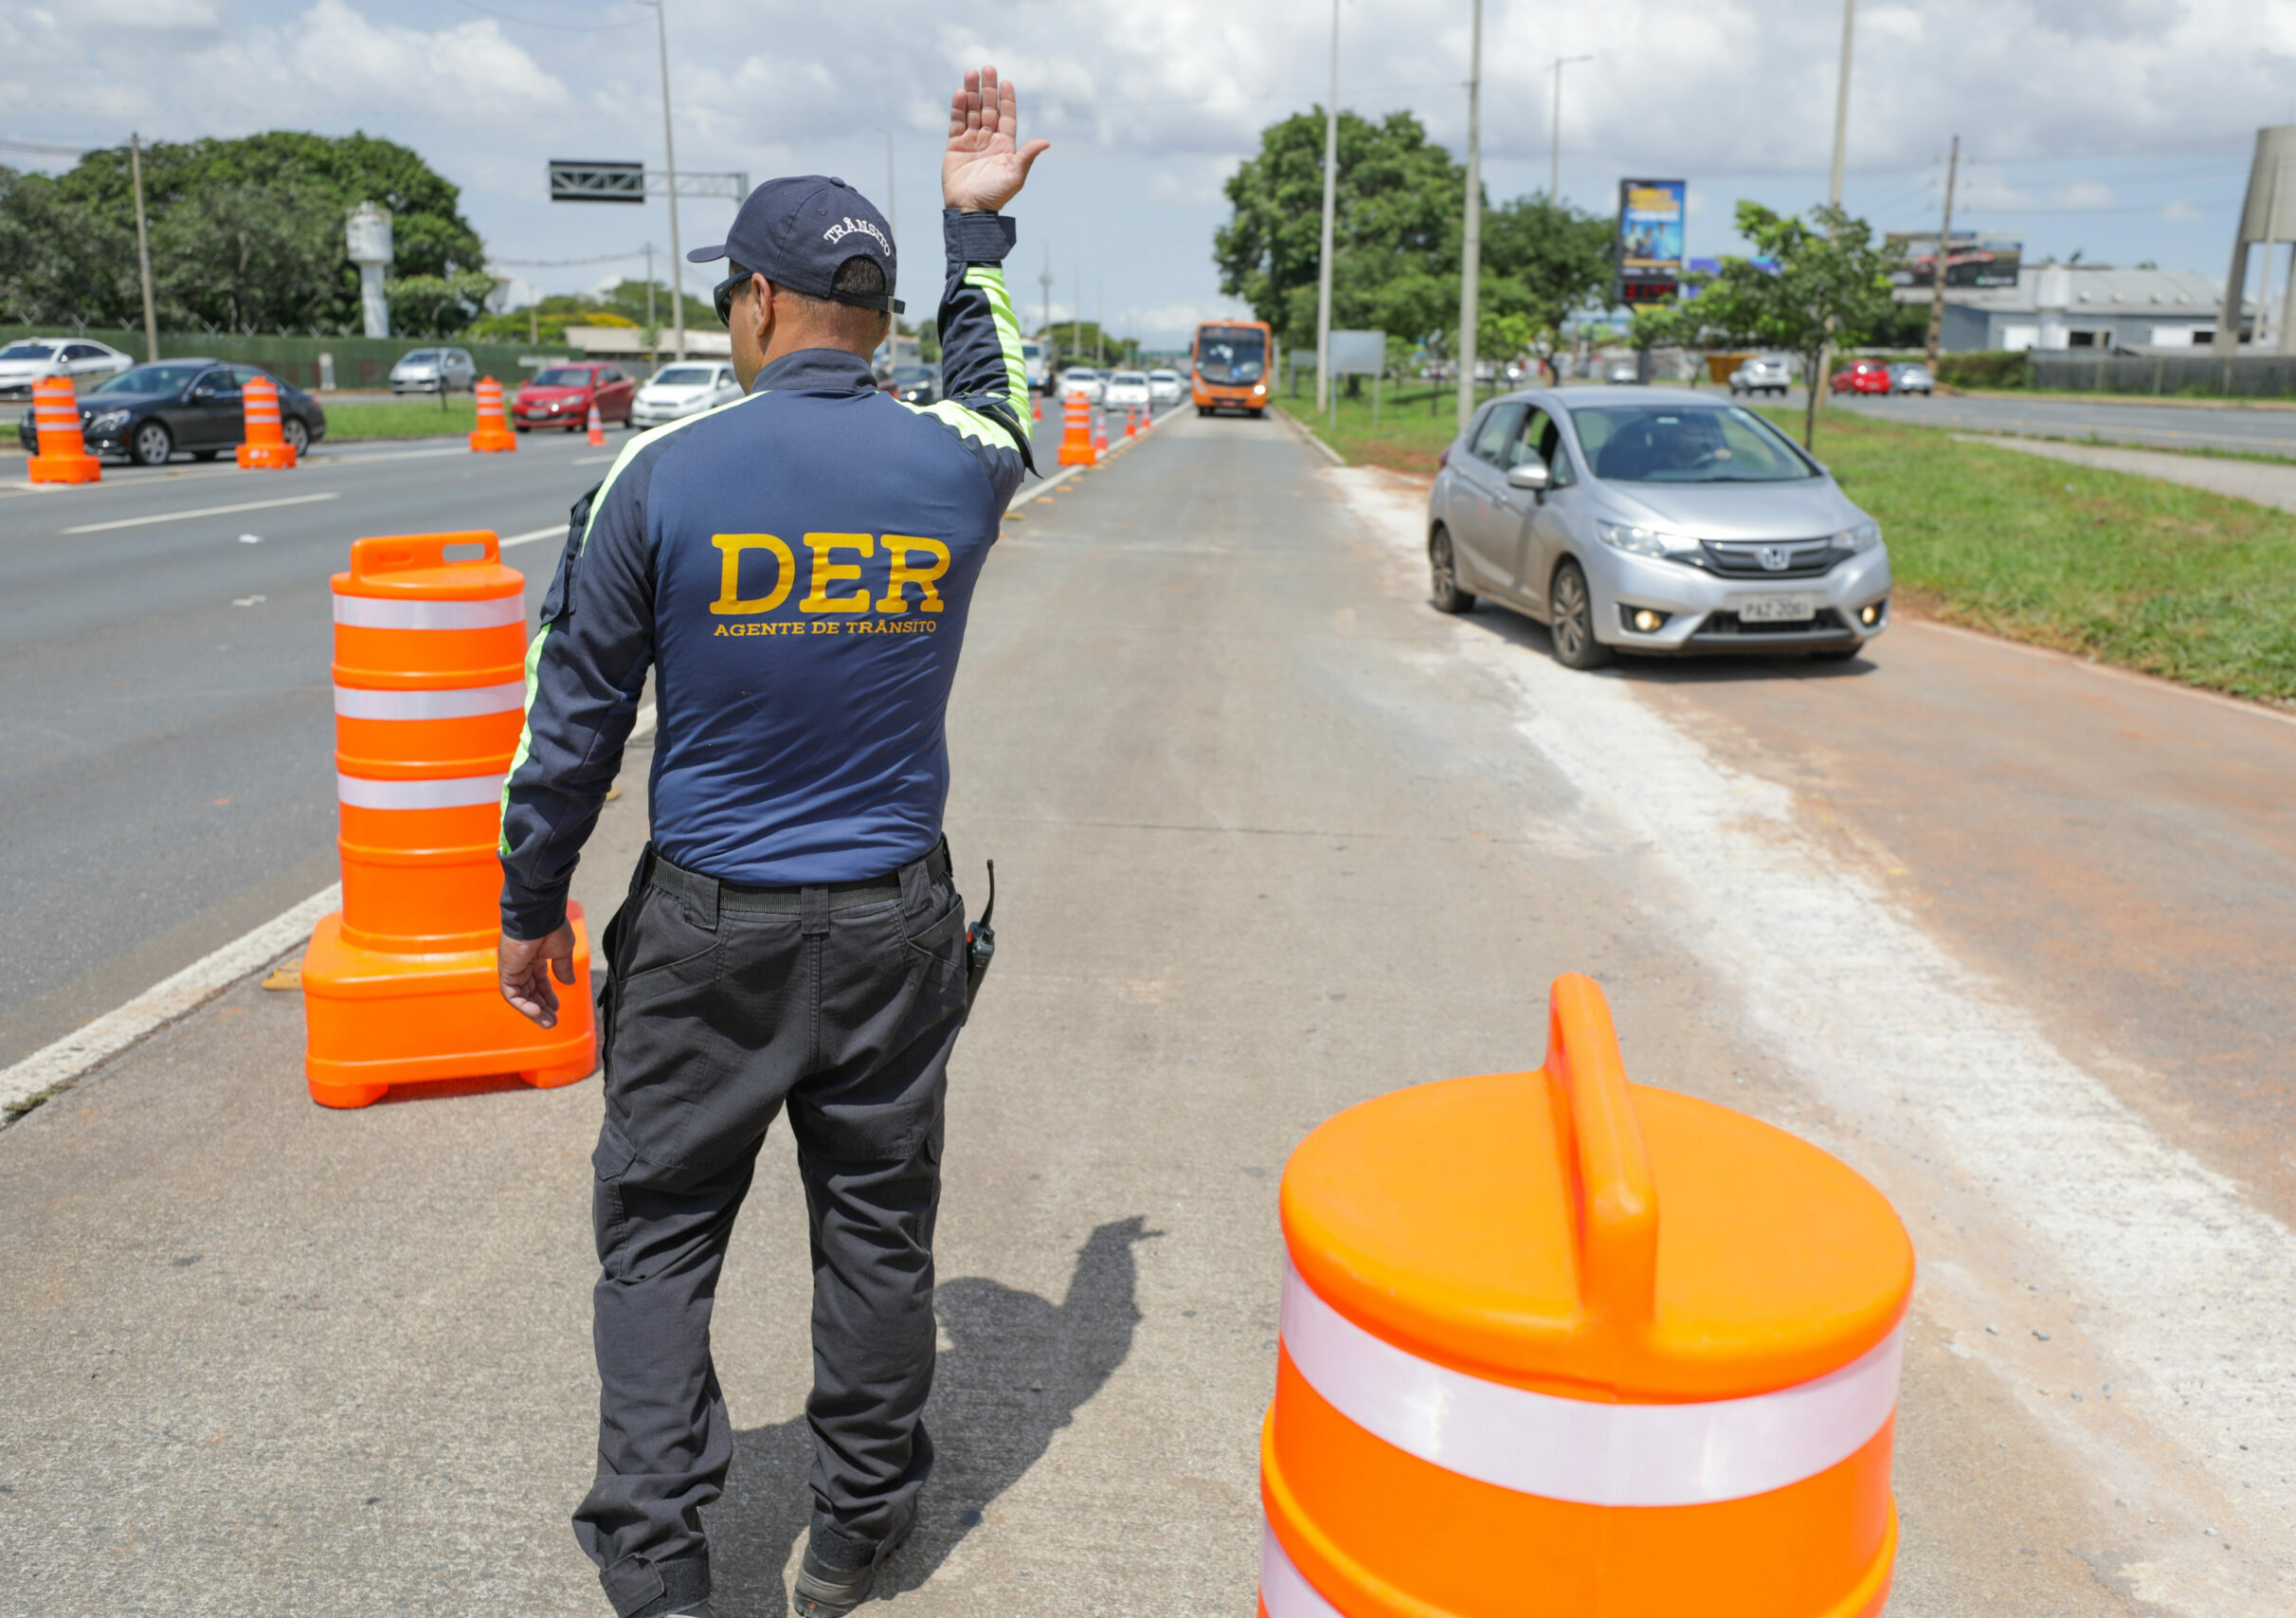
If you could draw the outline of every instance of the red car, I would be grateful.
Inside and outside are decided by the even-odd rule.
[[[588,410],[594,403],[605,422],[628,422],[636,388],[633,380],[616,366],[604,362],[575,362],[551,365],[520,387],[509,410],[514,427],[520,432],[538,427],[558,427],[569,431],[586,428]]]
[[[1889,368],[1881,362],[1871,360],[1857,360],[1834,373],[1830,381],[1831,390],[1836,393],[1852,392],[1888,394],[1893,391]]]

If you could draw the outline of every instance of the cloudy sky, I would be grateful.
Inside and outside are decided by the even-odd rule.
[[[1222,305],[1208,251],[1224,177],[1274,118],[1321,101],[1329,74],[1330,0],[666,0],[679,168],[698,172],[834,172],[885,202],[927,265],[948,89],[963,65],[992,60],[1021,87],[1024,130],[1055,141],[1021,203],[1016,288],[1033,320],[1049,255],[1055,318],[1077,304],[1120,329],[1166,339]],[[0,4],[0,140],[66,146],[292,129],[386,136],[412,146],[453,181],[499,265],[543,290],[571,291],[639,270],[645,242],[667,246],[665,209],[551,206],[543,193],[550,156],[661,160],[662,123],[654,12],[628,0],[7,0]],[[1864,0],[1858,20],[1845,201],[1882,229],[1935,227],[1948,137],[1959,132],[1966,155],[1956,222],[2021,238],[2029,252],[2222,273],[2256,127],[2296,120],[2296,0]],[[1745,196],[1795,210],[1824,197],[1841,22],[1836,0],[1485,0],[1485,176],[1494,199],[1545,187],[1550,155],[1552,60],[1591,57],[1565,69],[1560,157],[1564,197],[1608,212],[1623,174],[1687,178],[1692,254],[1732,250],[1731,205]],[[1470,0],[1341,0],[1340,104],[1368,115],[1413,108],[1438,140],[1462,148]],[[718,239],[732,204],[690,199],[679,209],[686,245]],[[0,161],[52,169],[69,160],[0,149]]]

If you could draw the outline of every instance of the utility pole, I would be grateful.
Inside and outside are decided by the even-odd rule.
[[[1941,231],[1934,263],[1932,305],[1927,331],[1925,361],[1933,376],[1938,364],[1948,263],[1953,204],[1958,164],[1958,133],[1952,138]]]
[[[1100,369],[1106,367],[1107,338],[1105,327],[1105,282],[1102,278],[1097,288],[1097,308],[1096,312],[1095,358]]]
[[[140,166],[140,134],[131,134],[131,160],[145,332],[147,339],[147,362],[156,362],[159,358],[153,275],[148,241],[146,204]]]
[[[1049,244],[1046,245],[1043,269],[1039,279],[1042,292],[1042,318],[1040,329],[1048,340],[1052,335],[1050,309],[1050,300],[1054,281],[1054,276],[1051,264]]]
[[[666,182],[670,232],[671,289],[675,357],[681,361],[687,358],[682,282],[682,258],[679,233],[669,70],[666,41],[666,0],[639,0],[656,9],[663,104]]]
[[[1855,0],[1844,0],[1844,14],[1828,203],[1837,209],[1841,203],[1845,163],[1847,126],[1853,51]],[[1812,421],[1816,404],[1825,396],[1830,376],[1833,352],[1831,326],[1819,350],[1817,376],[1805,378],[1811,400]]]
[[[1457,428],[1464,432],[1474,409],[1479,307],[1480,214],[1479,130],[1480,53],[1482,0],[1472,0],[1471,57],[1468,88],[1467,154],[1463,227],[1458,380],[1456,393]]]
[[[1080,322],[1081,301],[1081,274],[1079,264],[1075,274],[1076,300],[1072,309],[1072,320],[1071,365],[1079,362],[1081,357]]]
[[[1559,201],[1559,166],[1563,69],[1566,65],[1581,64],[1595,60],[1590,54],[1574,57],[1559,57],[1552,63],[1553,87],[1551,101],[1552,128],[1550,137],[1550,182],[1547,194],[1550,202]]]
[[[645,246],[646,268],[646,313],[647,342],[658,353],[659,341],[659,325],[657,312],[653,244],[649,242]],[[655,356],[653,353],[649,353],[649,364]]]
[[[1329,337],[1331,316],[1335,219],[1337,70],[1339,45],[1340,0],[1333,0],[1330,49],[1330,66],[1324,165],[1316,344],[1317,361],[1316,411],[1324,412],[1329,405]]]

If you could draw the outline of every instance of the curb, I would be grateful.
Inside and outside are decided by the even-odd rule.
[[[1304,423],[1280,405],[1271,405],[1269,409],[1277,420],[1287,426],[1297,437],[1326,459],[1331,465],[1344,467],[1349,464],[1344,456],[1325,441]]]

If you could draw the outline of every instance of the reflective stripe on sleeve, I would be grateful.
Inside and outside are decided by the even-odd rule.
[[[1288,1555],[1271,1526],[1263,1522],[1263,1528],[1258,1593],[1270,1618],[1344,1618],[1337,1609],[1309,1583]]]
[[[1673,1506],[1708,1503],[1771,1492],[1821,1473],[1853,1454],[1877,1433],[1895,1409],[1902,1354],[1902,1326],[1848,1367],[1809,1383],[1750,1397],[1688,1404],[1611,1404],[1559,1397],[1492,1382],[1420,1359],[1361,1328],[1331,1308],[1288,1263],[1281,1310],[1281,1339],[1294,1365],[1315,1391],[1355,1425],[1421,1460],[1466,1477],[1542,1498],[1602,1506]]]
[[[498,801],[504,777],[497,775],[420,780],[375,780],[338,773],[338,801],[344,805],[371,809],[406,810],[493,806]]]
[[[526,689],[523,682],[515,682],[491,685],[448,690],[380,690],[335,685],[334,711],[341,718],[383,720],[460,718],[524,710]]]
[[[523,624],[525,614],[522,595],[513,595],[476,601],[407,600],[337,594],[334,595],[334,622],[338,625],[376,629],[474,629]]]

